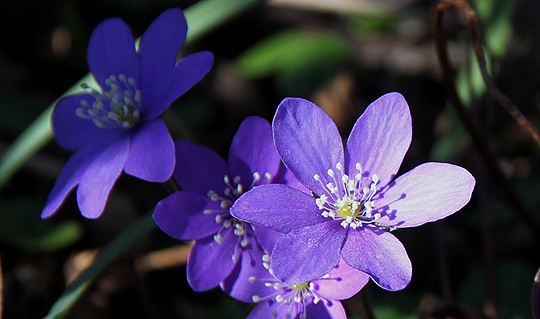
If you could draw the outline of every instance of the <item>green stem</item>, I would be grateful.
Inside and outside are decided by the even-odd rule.
[[[53,319],[64,318],[78,299],[87,289],[97,276],[114,260],[127,248],[143,236],[156,228],[156,226],[152,218],[152,214],[149,213],[137,221],[102,249],[92,265],[79,276],[64,292],[51,308],[45,319]]]

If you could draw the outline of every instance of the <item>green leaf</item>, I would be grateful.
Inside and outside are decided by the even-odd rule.
[[[345,40],[335,33],[327,31],[323,32],[311,32],[299,30],[290,30],[268,37],[250,49],[238,58],[236,62],[236,66],[243,76],[253,79],[269,76],[281,71],[304,69],[314,66],[324,66],[333,61],[342,61],[348,59],[351,53],[350,49]]]
[[[50,117],[54,106],[58,100],[56,100],[18,137],[6,152],[0,161],[0,189],[2,189],[10,178],[32,155],[36,153],[47,143],[52,139],[52,132],[50,122]],[[192,42],[208,33],[232,18],[258,3],[262,3],[262,0],[206,0],[197,3],[184,11],[188,25],[188,31],[186,43]],[[61,96],[69,95],[81,90],[80,83],[86,83],[92,87],[93,77],[88,74]]]
[[[136,222],[103,248],[92,265],[85,271],[69,286],[52,307],[45,319],[55,319],[64,318],[78,299],[86,290],[96,277],[114,260],[127,248],[144,235],[157,228],[152,218],[152,214],[149,213]]]

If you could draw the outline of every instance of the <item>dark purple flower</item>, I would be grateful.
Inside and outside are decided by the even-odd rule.
[[[280,160],[273,143],[270,123],[260,117],[250,117],[244,120],[233,139],[229,154],[228,164],[217,154],[207,148],[182,140],[176,141],[176,168],[173,176],[182,190],[172,194],[158,203],[153,216],[157,224],[165,233],[179,240],[195,240],[187,262],[187,275],[189,284],[195,291],[204,291],[215,287],[234,271],[246,257],[261,250],[260,241],[271,235],[270,230],[256,229],[251,225],[231,217],[228,210],[240,195],[253,187],[285,179],[281,174]]]
[[[103,212],[109,193],[122,171],[144,180],[155,182],[164,182],[170,178],[175,166],[174,143],[160,115],[168,108],[171,103],[198,82],[209,70],[213,62],[213,54],[205,51],[189,55],[176,62],[177,54],[185,39],[187,28],[186,19],[179,8],[164,11],[148,28],[141,38],[137,52],[134,39],[128,26],[119,18],[106,19],[96,27],[89,41],[87,56],[89,68],[100,88],[96,90],[85,85],[86,92],[68,96],[60,100],[55,107],[52,116],[53,133],[58,144],[64,148],[76,151],[66,164],[50,193],[42,213],[43,218],[49,217],[57,211],[71,191],[78,185],[77,200],[82,214],[88,218],[97,218]]]
[[[267,227],[286,234],[278,240],[272,254],[270,264],[277,278],[290,285],[297,285],[326,274],[343,259],[349,266],[366,273],[381,287],[388,290],[401,290],[410,282],[412,271],[411,263],[402,244],[390,231],[396,228],[414,227],[443,218],[459,210],[469,201],[475,182],[471,174],[461,167],[444,163],[425,163],[394,179],[412,139],[411,117],[407,103],[399,93],[390,93],[373,102],[357,121],[347,141],[345,150],[336,126],[324,111],[309,101],[297,98],[287,98],[279,106],[273,121],[273,130],[275,145],[286,167],[312,192],[312,196],[284,185],[270,185],[258,187],[243,195],[231,209],[232,215],[247,222]]]

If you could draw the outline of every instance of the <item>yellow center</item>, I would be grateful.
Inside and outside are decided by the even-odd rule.
[[[347,204],[349,205],[345,205],[338,210],[337,213],[342,217],[345,219],[348,217],[350,217],[353,219],[355,219],[361,209],[357,208],[354,212],[351,204]]]
[[[296,285],[291,285],[290,288],[300,291],[302,291],[308,288],[309,284],[309,282],[305,282],[307,283],[304,283]]]

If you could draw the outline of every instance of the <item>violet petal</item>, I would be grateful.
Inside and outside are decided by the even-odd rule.
[[[279,232],[286,233],[295,228],[299,228],[324,222],[329,220],[321,215],[313,197],[303,192],[283,184],[271,184],[256,187],[243,194],[240,198],[238,198],[230,209],[231,215],[244,221],[257,225],[264,226]]]
[[[396,179],[383,194],[383,198],[379,199],[375,202],[376,210],[383,214],[376,222],[389,226],[403,228],[417,226],[444,218],[460,209],[469,202],[475,183],[474,177],[464,168],[446,163],[431,163],[420,165]]]
[[[111,75],[118,76],[122,73],[127,78],[131,78],[135,79],[135,83],[138,83],[139,75],[139,60],[135,48],[135,43],[129,27],[119,18],[111,18],[100,23],[94,30],[89,41],[87,55],[88,66],[95,79],[105,91],[109,91],[109,86],[105,84],[105,80]]]
[[[219,204],[212,201],[205,195],[198,193],[183,191],[179,191],[170,195],[158,203],[153,213],[153,218],[162,231],[174,238],[181,240],[195,240],[214,235],[222,228],[222,224],[215,223],[215,214],[205,214],[204,210],[208,209],[212,210],[221,211]]]
[[[213,190],[217,193],[222,194],[225,187],[224,176],[228,174],[228,164],[218,154],[207,148],[184,140],[175,140],[176,168],[173,174],[175,180],[182,189],[206,194],[209,190]]]
[[[336,182],[326,173],[330,169],[336,170],[336,163],[344,165],[343,144],[342,140],[335,124],[329,116],[320,108],[311,102],[300,98],[286,98],[279,105],[273,120],[273,131],[276,148],[285,165],[299,180],[303,184],[318,195],[326,194],[325,188],[320,183],[314,179],[315,174],[318,174],[323,185]],[[337,187],[342,187],[339,182]]]
[[[214,240],[212,236],[195,241],[188,258],[187,267],[187,276],[189,284],[195,291],[200,292],[214,288],[229,275],[235,266],[235,264],[232,259],[235,249],[237,237],[231,230],[222,231],[223,242],[220,244]]]
[[[339,263],[340,257],[340,251],[344,241],[346,232],[344,228],[334,221],[330,221],[292,230],[278,240],[271,256],[270,265],[276,277],[281,280],[284,284],[291,285],[296,285],[308,282],[327,274],[334,267]]]
[[[241,177],[241,182],[245,190],[251,185],[253,180],[253,173],[258,172],[261,180],[264,181],[265,173],[269,173],[271,177],[276,176],[280,165],[280,159],[273,142],[271,126],[264,118],[253,116],[245,119],[240,126],[232,141],[229,153],[229,169],[232,175]]]
[[[348,235],[342,250],[342,257],[348,265],[356,269],[364,272],[370,275],[374,282],[384,289],[392,291],[400,290],[404,288],[409,284],[412,274],[412,266],[404,247],[398,239],[390,233],[379,228],[369,226],[365,226],[355,230],[349,229]]]
[[[201,80],[209,71],[213,62],[213,55],[207,51],[203,51],[188,55],[180,60],[172,70],[170,77],[166,79],[162,79],[156,84],[155,90],[148,90],[142,95],[143,103],[146,106],[145,111],[141,115],[144,120],[152,119],[158,116],[177,99]]]
[[[350,298],[360,291],[367,283],[371,277],[365,273],[355,269],[350,266],[342,259],[341,259],[337,267],[333,268],[328,274],[328,278],[318,279],[313,281],[314,289],[322,298],[333,300],[342,300]]]
[[[263,296],[271,295],[276,291],[271,287],[264,286],[267,281],[263,279],[272,278],[268,270],[264,268],[262,258],[265,253],[261,248],[245,250],[242,253],[241,265],[234,270],[220,285],[223,290],[232,297],[238,300],[249,303],[253,302],[252,298],[254,295]],[[256,280],[249,280],[252,276]]]
[[[141,179],[152,182],[165,182],[171,177],[175,166],[175,156],[174,143],[162,119],[155,119],[155,120],[142,123],[132,131],[131,145],[126,163],[124,169],[126,173]]]
[[[130,139],[128,133],[114,140],[110,141],[106,144],[104,143],[103,148],[96,153],[94,158],[85,171],[80,177],[79,185],[77,189],[77,200],[81,213],[84,217],[93,219],[99,217],[103,211],[112,188],[122,172],[129,150]]]
[[[310,303],[306,308],[306,314],[307,314],[306,318],[311,319],[311,318],[316,319],[347,319],[346,313],[341,303],[342,302],[331,300],[325,300],[317,303],[318,304]]]
[[[73,150],[79,149],[101,141],[105,138],[113,138],[114,135],[121,133],[122,129],[102,129],[97,127],[92,120],[80,118],[76,113],[77,108],[81,107],[81,101],[85,100],[91,105],[95,100],[95,96],[87,93],[81,93],[83,94],[69,95],[61,99],[56,105],[52,114],[52,126],[55,139],[62,148]]]
[[[72,190],[76,187],[79,182],[81,177],[88,168],[88,167],[98,154],[96,151],[104,147],[100,144],[91,147],[83,148],[73,154],[66,163],[55,182],[54,186],[49,194],[41,215],[42,218],[47,218],[53,215],[58,210]]]
[[[142,36],[139,45],[140,73],[141,76],[139,86],[144,93],[142,96],[142,113],[143,119],[152,119],[161,114],[168,105],[160,105],[162,98],[159,97],[163,90],[162,86],[164,82],[168,82],[171,77],[176,63],[176,59],[179,49],[183,45],[187,31],[187,24],[184,16],[181,10],[177,8],[173,8],[165,11],[158,16],[149,26]],[[191,75],[185,74],[186,78]]]
[[[371,175],[377,174],[379,181],[378,187],[382,187],[392,180],[398,170],[411,142],[412,136],[412,127],[410,111],[406,101],[400,93],[388,93],[370,104],[363,114],[359,117],[352,130],[348,139],[346,149],[346,160],[349,174],[353,176],[358,172],[355,167],[357,163],[361,164],[365,181],[363,185],[368,187],[372,180]]]

